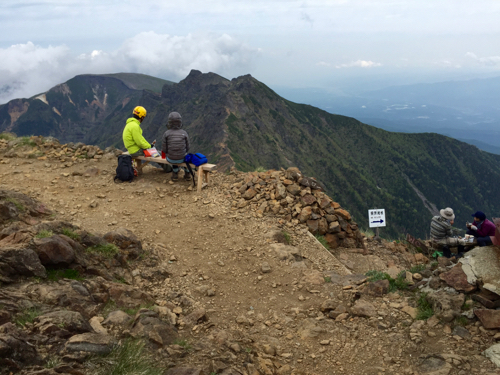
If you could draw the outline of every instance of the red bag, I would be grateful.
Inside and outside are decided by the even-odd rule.
[[[152,148],[144,150],[144,153],[146,157],[154,157],[152,158],[158,157],[160,156],[156,148],[154,147],[152,147]]]

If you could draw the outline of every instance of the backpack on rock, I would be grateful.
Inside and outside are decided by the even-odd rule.
[[[132,182],[135,175],[133,166],[132,161],[132,157],[129,155],[119,155],[118,158],[118,165],[116,169],[116,175],[114,178],[115,182],[117,179],[123,182],[127,181]]]

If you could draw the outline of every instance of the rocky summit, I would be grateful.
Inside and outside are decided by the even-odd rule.
[[[499,278],[498,247],[474,248],[462,259],[433,258],[406,242],[379,240],[363,235],[347,209],[326,194],[319,183],[296,168],[244,173],[236,170],[211,174],[209,184],[199,195],[188,181],[171,182],[164,170],[146,165],[143,174],[130,183],[114,183],[117,150],[79,144],[60,144],[57,139],[39,137],[0,139],[0,374],[226,374],[264,375],[273,374],[415,374],[497,374],[500,358]]]

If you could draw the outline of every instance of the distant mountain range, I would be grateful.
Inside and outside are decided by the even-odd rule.
[[[387,87],[383,89],[346,94],[340,90],[308,89],[279,89],[280,94],[292,100],[313,105],[333,113],[355,117],[361,121],[391,131],[413,133],[431,132],[449,136],[477,146],[481,149],[493,153],[500,154],[500,105],[498,101],[500,94],[500,76],[492,78],[442,82],[430,84],[419,84]]]
[[[490,216],[500,214],[500,156],[481,151],[476,147],[436,133],[419,134],[393,133],[362,123],[354,118],[332,114],[309,105],[298,104],[282,98],[264,84],[248,75],[229,80],[212,73],[204,74],[194,70],[180,83],[167,82],[141,75],[80,75],[42,94],[29,99],[16,99],[0,107],[0,131],[12,131],[19,135],[41,134],[55,136],[63,142],[78,141],[105,146],[114,145],[122,148],[121,132],[135,105],[143,105],[149,112],[142,126],[147,140],[161,140],[170,111],[180,111],[194,151],[204,153],[224,170],[232,166],[244,171],[296,166],[309,176],[314,176],[324,183],[329,194],[351,212],[362,228],[368,228],[367,215],[370,208],[385,208],[388,227],[382,230],[382,234],[394,238],[407,231],[424,239],[428,234],[429,220],[438,209],[450,206],[456,211],[458,226],[470,219],[470,214],[480,209]],[[157,89],[162,82],[161,94]]]

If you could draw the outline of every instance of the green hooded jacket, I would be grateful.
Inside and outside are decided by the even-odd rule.
[[[142,135],[142,129],[139,120],[135,118],[130,118],[126,120],[126,125],[123,132],[123,141],[126,148],[129,153],[133,154],[137,152],[142,149],[146,149],[151,148],[151,146]]]

